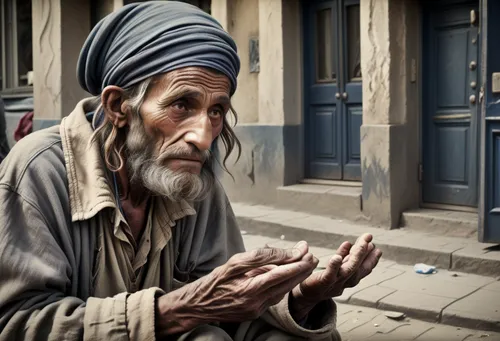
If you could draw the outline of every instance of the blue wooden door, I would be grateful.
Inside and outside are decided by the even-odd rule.
[[[359,0],[311,0],[303,2],[304,10],[304,57],[306,148],[306,177],[333,180],[360,180],[360,128],[362,120],[362,99],[360,57],[360,41]]]
[[[479,40],[477,22],[471,23],[478,10],[478,2],[452,1],[427,1],[424,10],[423,71],[423,127],[422,131],[423,153],[423,202],[477,207],[478,195],[478,117],[480,111],[479,98],[479,81],[480,71],[478,50]]]

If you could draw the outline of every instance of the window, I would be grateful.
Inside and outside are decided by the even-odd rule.
[[[0,0],[1,7],[0,12],[1,41],[2,43],[0,57],[1,64],[0,73],[0,85],[2,92],[32,92],[31,78],[33,67],[32,44],[32,11],[31,0]]]

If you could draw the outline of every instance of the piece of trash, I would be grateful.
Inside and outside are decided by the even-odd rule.
[[[379,327],[379,324],[375,323],[374,326],[375,327]]]
[[[241,233],[241,235],[246,235],[247,233],[247,231],[242,230]]]
[[[460,275],[456,274],[453,274],[450,276],[454,277],[458,277]]]
[[[385,316],[391,319],[396,320],[401,320],[405,318],[407,316],[403,313],[401,312],[389,311],[384,312]]]
[[[361,310],[356,311],[359,313],[360,313],[364,312]]]
[[[283,240],[285,239],[285,235],[281,235],[280,239]]]
[[[435,266],[428,265],[421,263],[417,263],[419,264],[415,264],[414,269],[415,272],[419,274],[429,274],[436,273],[437,271]]]
[[[480,338],[485,338],[491,336],[488,334],[482,334],[481,333]]]

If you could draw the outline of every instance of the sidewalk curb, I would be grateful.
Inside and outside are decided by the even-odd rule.
[[[464,246],[448,250],[437,245],[432,247],[423,243],[417,247],[407,243],[402,243],[398,238],[399,230],[385,230],[367,227],[352,227],[350,231],[338,231],[334,229],[327,231],[320,231],[300,226],[291,226],[291,222],[276,222],[266,221],[264,216],[254,218],[237,215],[237,221],[241,229],[250,233],[279,239],[282,235],[286,235],[287,239],[296,241],[307,240],[309,244],[314,246],[335,249],[345,240],[353,242],[364,232],[373,233],[376,246],[382,250],[384,259],[393,260],[401,264],[412,265],[419,263],[431,264],[439,268],[492,277],[500,277],[500,259],[475,256],[460,253]],[[407,235],[414,232],[406,232]]]

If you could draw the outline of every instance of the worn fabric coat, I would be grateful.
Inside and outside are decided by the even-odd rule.
[[[61,125],[30,134],[15,146],[0,168],[0,340],[130,340],[134,341],[155,340],[155,298],[209,273],[216,267],[226,262],[233,254],[244,251],[243,242],[227,197],[219,183],[205,200],[199,203],[173,202],[157,197],[150,206],[148,225],[140,244],[133,248],[126,236],[127,225],[118,207],[111,175],[105,168],[98,145],[90,142],[93,130],[86,117],[86,102],[82,101],[70,115],[62,120]],[[270,309],[259,321],[249,321],[238,326],[235,339],[254,340],[263,324],[292,335],[312,339],[339,339],[335,326],[335,305],[332,300],[321,303],[310,316],[310,324],[318,326],[313,331],[296,324],[288,311],[288,296],[283,301]]]

